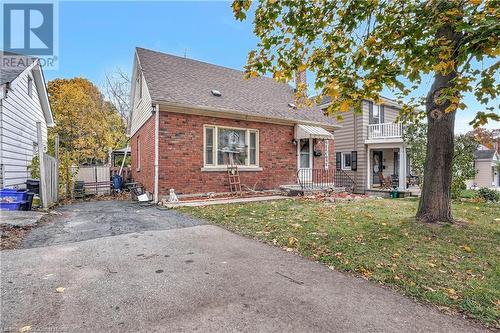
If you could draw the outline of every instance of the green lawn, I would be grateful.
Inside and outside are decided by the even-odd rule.
[[[373,199],[335,204],[302,199],[255,203],[200,207],[185,207],[178,210],[203,218],[237,233],[282,247],[288,251],[297,251],[302,255],[319,261],[332,268],[351,272],[369,279],[391,286],[422,301],[427,301],[437,305],[444,310],[457,310],[490,326],[499,326],[500,306],[500,204],[459,202],[453,205],[454,217],[465,222],[452,225],[435,226],[418,223],[413,219],[417,204],[414,200]]]

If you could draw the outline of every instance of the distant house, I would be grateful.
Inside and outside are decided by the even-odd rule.
[[[391,186],[397,186],[402,191],[406,191],[410,175],[410,162],[407,156],[407,147],[403,140],[403,124],[396,121],[401,106],[389,99],[383,98],[379,104],[366,100],[362,100],[362,113],[358,114],[351,112],[344,114],[344,119],[341,124],[342,128],[337,129],[335,133],[335,149],[334,147],[336,169],[344,171],[356,181],[356,192],[364,193],[383,189],[387,190],[385,179]],[[329,98],[325,98],[320,106],[326,108],[330,103]]]
[[[475,156],[474,165],[476,171],[476,175],[474,179],[468,182],[469,187],[476,188],[486,187],[500,189],[500,179],[499,175],[500,171],[500,156],[496,149],[489,149],[481,144],[475,152]]]
[[[0,187],[23,187],[26,179],[30,177],[29,167],[33,156],[37,151],[37,134],[36,123],[41,122],[44,150],[47,144],[47,127],[54,126],[47,90],[42,68],[38,59],[0,51],[0,167],[1,171],[0,178]]]
[[[132,89],[132,109],[128,127],[131,139],[132,173],[134,180],[143,183],[146,190],[155,193],[156,198],[166,195],[172,187],[179,194],[194,194],[212,192],[228,192],[227,165],[238,165],[242,184],[254,189],[273,189],[286,184],[297,184],[299,170],[305,170],[306,177],[316,169],[333,169],[333,131],[338,128],[333,119],[325,116],[319,107],[297,108],[294,104],[294,89],[288,85],[279,83],[270,78],[262,77],[246,79],[241,71],[137,47],[134,57]]]

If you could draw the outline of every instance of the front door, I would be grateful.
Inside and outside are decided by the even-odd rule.
[[[379,173],[383,171],[383,152],[381,151],[373,151],[372,154],[372,172],[373,184],[380,184],[380,180]]]
[[[299,171],[299,178],[301,182],[310,182],[312,178],[312,139],[300,139],[298,143],[298,151],[299,159],[298,163]]]

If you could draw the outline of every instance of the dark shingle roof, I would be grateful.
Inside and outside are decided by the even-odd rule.
[[[486,159],[492,159],[495,153],[495,150],[491,149],[492,150],[476,150],[474,154],[475,155],[475,159],[481,160]]]
[[[312,122],[331,126],[336,124],[333,118],[324,116],[320,108],[316,107],[299,109],[292,109],[288,104],[294,102],[294,90],[289,85],[278,83],[271,78],[263,77],[244,79],[244,72],[220,66],[158,52],[141,48],[136,48],[141,68],[153,101],[160,101],[176,103],[188,106],[206,107],[223,109],[248,115],[283,119],[300,122]],[[219,90],[222,96],[217,97],[212,94],[211,90]]]
[[[36,58],[0,50],[0,85],[11,82],[21,74],[25,69],[31,65]]]

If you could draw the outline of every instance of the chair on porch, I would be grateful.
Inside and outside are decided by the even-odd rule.
[[[388,189],[388,190],[392,189],[392,180],[391,176],[385,177],[384,177],[382,172],[379,172],[380,185],[382,189]]]

